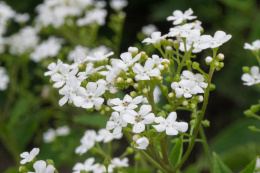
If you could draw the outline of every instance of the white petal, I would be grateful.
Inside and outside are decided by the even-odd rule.
[[[144,131],[145,129],[145,125],[143,123],[139,122],[135,124],[134,123],[133,129],[132,129],[134,133],[140,133]]]

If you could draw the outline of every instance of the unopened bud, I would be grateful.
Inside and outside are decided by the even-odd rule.
[[[188,104],[188,100],[187,102],[186,100],[182,102],[183,107],[184,106],[187,106]]]
[[[243,70],[244,73],[250,73],[250,68],[247,66],[243,66],[242,70]]]
[[[117,83],[121,83],[124,82],[123,78],[119,77],[117,79]]]
[[[141,158],[140,154],[138,152],[136,155],[135,153],[134,159],[137,161],[139,161]]]
[[[130,147],[126,147],[128,148],[126,150],[128,154],[132,154],[134,151],[134,149]]]
[[[168,41],[168,45],[170,46],[174,46],[174,40],[170,39],[166,40]]]
[[[219,59],[217,60],[223,61],[224,59],[224,54],[220,53],[221,54],[218,54],[217,58]]]
[[[171,107],[172,108],[170,104],[165,104],[167,105],[163,106],[163,110],[164,109],[167,111],[171,111]]]
[[[168,90],[167,86],[163,85],[161,85],[161,90],[163,94],[163,95],[167,96],[168,94]]]
[[[210,127],[210,121],[206,120],[203,120],[202,123],[204,127]]]
[[[222,68],[224,67],[224,63],[223,62],[219,62],[219,67]]]
[[[156,77],[159,81],[163,79],[163,77],[162,76],[158,76]]]
[[[174,47],[175,49],[179,49],[180,45],[180,42],[176,40],[174,40]]]
[[[109,112],[111,110],[110,107],[107,107],[106,106],[105,111]]]
[[[136,97],[137,95],[138,94],[134,91],[130,92],[130,94],[131,97]]]
[[[167,42],[166,39],[161,39],[160,43],[163,45],[166,45]]]
[[[192,65],[193,70],[194,69],[198,69],[200,65],[199,64],[198,62],[193,62]]]
[[[195,124],[195,120],[191,120],[190,123],[191,126],[194,126]]]
[[[168,95],[169,98],[173,98],[174,96],[174,95],[171,91]]]
[[[212,57],[208,56],[207,56],[205,60],[207,64],[211,63],[213,59]]]
[[[219,66],[219,62],[217,61],[215,61],[214,64],[217,68]]]
[[[173,50],[171,46],[167,46],[166,49],[167,54],[168,53],[172,53]]]
[[[19,168],[19,172],[25,173],[28,172],[27,168],[24,166],[20,166]]]
[[[146,88],[145,88],[142,90],[143,94],[147,94],[149,90]]]
[[[191,66],[192,65],[192,61],[190,60],[186,60],[186,64],[187,66]]]
[[[136,90],[139,86],[136,82],[133,86]]]
[[[249,126],[248,128],[252,131],[258,131],[259,133],[260,130],[260,129],[259,129],[254,126]]]
[[[158,113],[158,117],[161,116],[165,118],[166,116],[165,112],[163,111],[162,111]]]
[[[216,86],[214,84],[210,84],[210,91],[212,91],[216,89]]]
[[[251,110],[248,110],[244,111],[244,113],[247,117],[251,117],[255,115],[254,114]]]
[[[133,141],[137,141],[139,138],[139,136],[138,135],[134,135],[133,137]]]
[[[54,167],[54,163],[53,160],[49,159],[46,160],[47,165],[53,165]]]
[[[137,54],[138,52],[138,48],[136,47],[130,47],[128,48],[128,52],[129,52],[133,54]]]
[[[257,113],[259,111],[260,105],[252,105],[250,108],[250,109],[253,113]]]
[[[129,84],[133,83],[133,79],[132,78],[128,78],[127,81],[128,85]]]
[[[191,110],[192,109],[196,108],[196,104],[192,103],[190,105]]]
[[[197,99],[199,102],[203,102],[203,96],[198,96]]]

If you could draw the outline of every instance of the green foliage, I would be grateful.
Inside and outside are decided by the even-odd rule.
[[[83,125],[92,127],[97,128],[104,128],[109,118],[108,116],[101,115],[98,113],[94,113],[90,115],[82,114],[84,115],[79,115],[74,117],[73,120],[75,123]]]
[[[246,165],[248,166],[239,173],[254,173],[256,163],[256,159],[258,158],[254,159],[249,165]]]
[[[171,152],[170,157],[170,161],[173,166],[176,166],[179,161],[181,160],[183,151],[183,136],[179,137],[177,141],[174,146],[174,147]]]
[[[232,172],[221,160],[217,155],[218,154],[214,153],[213,154],[214,162],[213,160],[214,165],[213,169],[213,173],[232,173]]]

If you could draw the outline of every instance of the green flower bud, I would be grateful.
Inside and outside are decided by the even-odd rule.
[[[179,75],[177,73],[174,77],[174,81],[179,82],[181,79]]]
[[[251,131],[255,132],[259,132],[260,130],[260,129],[259,129],[254,126],[250,126],[248,127]]]
[[[132,97],[136,97],[138,95],[135,91],[131,91],[133,92],[130,92],[130,96]]]
[[[134,151],[135,150],[131,147],[127,147],[127,150],[126,150],[128,154],[132,154]]]
[[[165,46],[168,46],[166,45],[167,43],[166,39],[161,39],[160,43]]]
[[[174,93],[172,92],[171,91],[168,95],[169,98],[173,98],[174,97]]]
[[[190,60],[186,60],[186,64],[187,66],[191,66],[192,65],[192,61]]]
[[[190,107],[191,109],[195,109],[196,108],[196,104],[192,103],[191,102]]]
[[[147,94],[149,90],[146,88],[145,87],[142,91],[143,94]]]
[[[80,173],[88,173],[84,170],[81,170]]]
[[[164,109],[167,111],[171,111],[172,108],[170,104],[165,104],[167,105],[163,106],[163,110]]]
[[[162,111],[158,113],[158,117],[161,116],[164,118],[166,118],[166,113],[163,111]]]
[[[204,127],[210,127],[210,121],[206,120],[203,120],[202,123]]]
[[[193,70],[194,69],[198,69],[200,65],[198,62],[193,62],[192,65]]]
[[[103,165],[107,168],[110,163],[108,159],[106,157],[103,163]]]
[[[141,51],[143,52],[139,52],[141,53],[141,58],[139,58],[143,61],[147,60],[148,58],[148,57],[145,52]]]
[[[244,111],[244,114],[248,117],[253,117],[254,115],[254,114],[251,110],[248,110]]]
[[[47,165],[53,165],[54,167],[54,163],[53,160],[49,159],[46,160]]]
[[[244,73],[250,73],[250,68],[247,66],[243,66],[242,69]]]
[[[180,42],[176,40],[174,40],[174,45],[173,45],[175,49],[179,49],[180,45]]]
[[[217,87],[213,84],[210,84],[210,91],[214,91],[216,88]]]
[[[133,84],[133,79],[131,78],[129,78],[125,81],[129,84]]]
[[[224,63],[223,62],[219,62],[219,67],[222,68],[224,67]]]
[[[26,167],[24,166],[20,166],[19,168],[19,172],[23,173],[27,173],[28,171]]]
[[[259,111],[260,105],[252,105],[250,108],[250,109],[253,113],[257,113]]]
[[[169,83],[173,82],[171,81],[171,77],[169,76],[168,76],[166,78],[165,76],[165,81]]]
[[[167,40],[168,44],[167,42],[168,46],[174,46],[174,41],[171,39],[169,39]]]
[[[167,96],[168,94],[168,90],[167,86],[163,85],[161,85],[161,90],[163,94],[163,95]]]
[[[190,125],[193,126],[195,125],[195,120],[194,119],[190,121]]]
[[[139,161],[141,157],[139,153],[135,154],[134,159],[136,160],[134,161]]]
[[[221,53],[217,55],[217,59],[220,61],[223,61],[224,59],[224,54]]]
[[[183,106],[187,106],[189,104],[187,100],[184,100],[182,103]]]

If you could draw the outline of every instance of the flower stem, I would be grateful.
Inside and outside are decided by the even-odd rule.
[[[211,156],[209,148],[206,137],[204,131],[203,127],[201,126],[200,125],[200,130],[199,128],[201,138],[203,142],[202,143],[202,144],[204,148],[205,152],[209,165],[210,172],[213,173],[213,167],[212,163]]]

